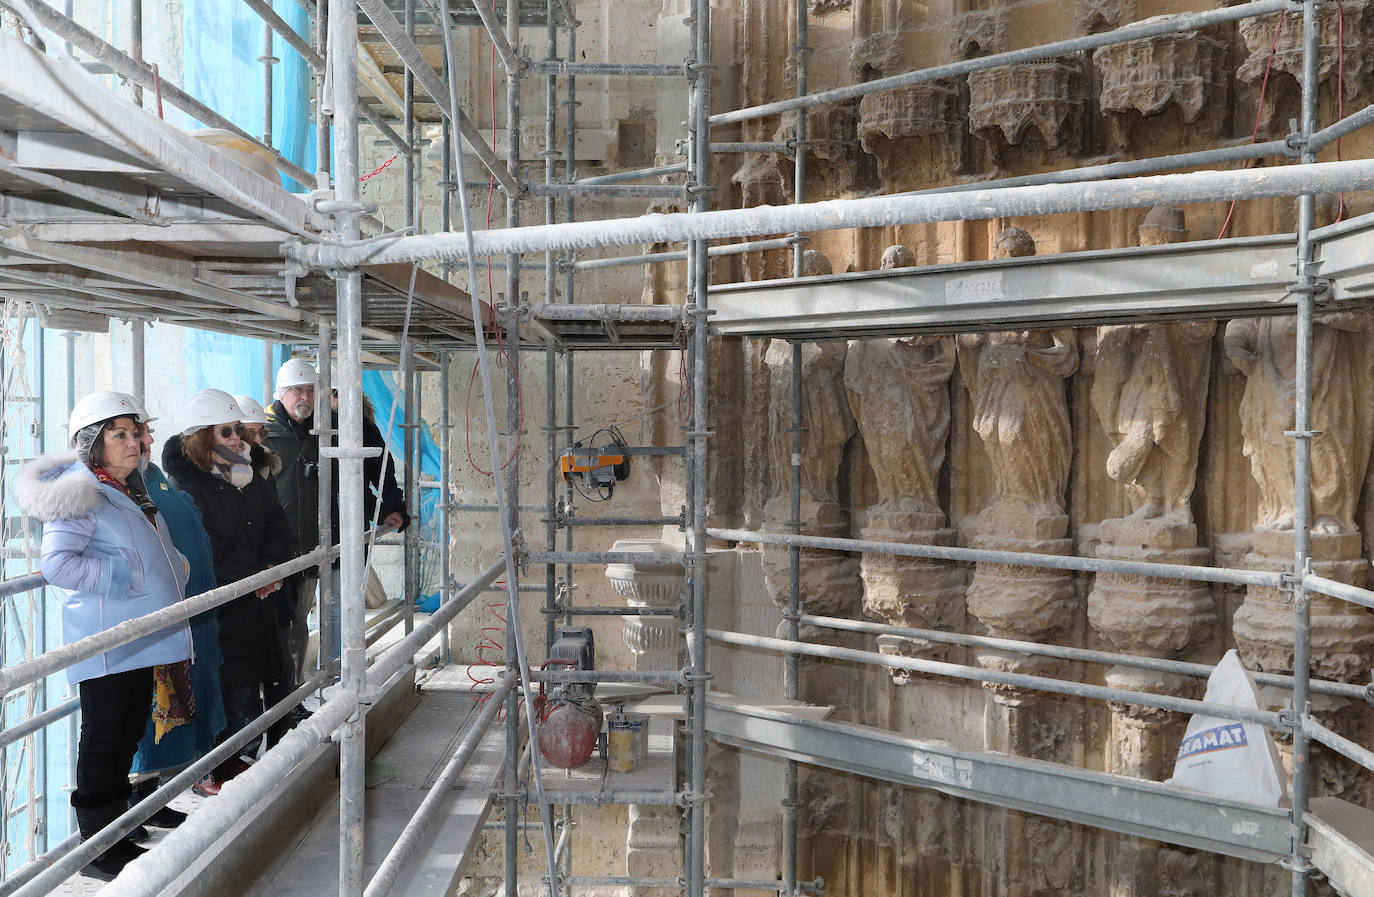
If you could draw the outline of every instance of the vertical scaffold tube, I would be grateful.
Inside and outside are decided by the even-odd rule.
[[[330,395],[333,387],[331,364],[333,345],[332,323],[322,317],[319,322],[319,345],[317,357],[317,380],[314,419],[320,453],[320,462],[317,466],[318,495],[325,498],[333,493],[335,465],[327,455],[336,441],[332,432],[332,417]],[[317,602],[319,625],[319,666],[329,673],[327,680],[331,682],[339,676],[339,665],[331,647],[339,640],[336,630],[338,622],[332,610],[333,595],[331,580],[332,563],[323,563],[318,567]],[[333,502],[326,500],[319,500],[317,512],[318,545],[328,546],[333,544]]]
[[[329,95],[331,86],[332,73],[326,64],[315,76],[316,174],[317,190],[327,190],[330,186],[330,163],[332,99]],[[318,2],[316,8],[314,37],[316,51],[320,58],[328,61],[328,2]]]
[[[506,443],[496,464],[513,455],[504,484],[507,491],[504,526],[512,533],[519,529],[519,450],[510,451],[510,447],[519,446],[520,416],[519,388],[519,334],[518,313],[520,281],[520,255],[511,255],[507,257],[507,270],[504,311],[496,326],[504,326],[507,340],[506,393]],[[507,894],[518,894],[518,848],[517,771],[520,751],[519,724],[519,696],[513,690],[506,698],[507,738],[505,824],[505,866]],[[519,82],[515,72],[506,71],[507,167],[518,178],[520,174],[520,127]],[[519,660],[518,641],[521,637],[516,583],[507,583],[508,597],[506,608],[507,625],[505,646],[508,675],[515,676]],[[519,47],[518,3],[508,3],[507,37],[513,47]],[[506,191],[506,226],[520,226],[519,195]],[[557,882],[550,882],[550,889],[557,888]],[[531,743],[531,752],[538,748]]]
[[[413,630],[414,602],[418,595],[420,536],[418,521],[420,505],[416,497],[417,480],[416,471],[418,427],[421,416],[419,410],[415,356],[413,349],[402,358],[403,368],[402,387],[404,391],[403,444],[405,463],[403,478],[403,492],[408,509],[414,513],[416,525],[408,527],[404,535],[404,579],[403,612],[406,618],[404,626],[407,633]]]
[[[1306,193],[1298,199],[1297,249],[1297,293],[1294,433],[1296,440],[1294,458],[1295,503],[1294,514],[1294,602],[1293,708],[1297,721],[1293,734],[1293,779],[1292,800],[1293,840],[1290,861],[1293,897],[1306,897],[1311,866],[1304,852],[1304,832],[1310,773],[1310,743],[1302,724],[1308,713],[1310,666],[1310,595],[1301,583],[1310,553],[1311,425],[1313,310],[1316,282],[1311,268],[1312,258],[1311,230],[1314,225],[1315,197]],[[1318,17],[1316,0],[1304,0],[1302,9],[1303,41],[1302,95],[1299,129],[1302,141],[1301,164],[1311,164],[1316,159],[1306,141],[1316,131],[1318,76]]]
[[[451,433],[450,416],[449,383],[450,351],[442,349],[439,353],[440,375],[440,450],[441,458],[440,481],[440,499],[437,505],[439,516],[439,593],[441,606],[449,601],[450,589],[450,519],[452,498],[450,493]],[[444,665],[450,662],[450,627],[446,625],[440,634],[440,660]]]
[[[790,531],[795,535],[801,533],[801,460],[803,428],[802,408],[802,348],[800,343],[792,343],[790,498]],[[786,897],[795,897],[797,877],[797,839],[798,768],[796,761],[788,760],[785,768],[783,812],[784,820],[784,865],[783,874]],[[806,96],[809,50],[807,0],[795,0],[795,28],[796,90],[798,96]],[[794,127],[794,203],[804,203],[807,147],[806,108],[797,109]],[[789,546],[788,638],[794,642],[799,638],[800,592],[800,546]],[[793,702],[799,698],[799,656],[790,653],[785,660],[785,697]],[[799,232],[793,235],[793,271],[796,278],[804,275],[804,242]]]
[[[557,350],[551,345],[545,352],[545,422],[547,454],[546,472],[545,547],[551,552],[557,549],[556,505],[558,496],[558,455],[561,433],[558,429],[557,412]],[[553,185],[556,175],[556,152],[553,147],[556,137],[557,83],[556,74],[550,72],[545,75],[545,118],[543,158],[545,184]],[[557,566],[549,563],[545,569],[545,656],[552,647],[557,622],[554,615],[557,583]],[[556,0],[546,2],[546,59],[554,61],[557,50]],[[545,254],[545,303],[556,302],[557,253],[550,251]],[[545,199],[545,224],[555,224],[557,201],[555,197],[548,195]]]
[[[692,270],[691,296],[694,352],[691,427],[690,434],[692,462],[690,487],[692,502],[688,547],[690,578],[692,583],[688,638],[688,688],[690,697],[689,790],[687,798],[690,817],[687,850],[687,897],[702,897],[704,890],[705,821],[707,797],[706,774],[705,698],[708,681],[706,628],[709,588],[706,537],[707,513],[708,374],[709,344],[707,328],[709,269],[706,240],[696,240],[688,244],[689,265]],[[691,137],[694,149],[689,180],[695,189],[691,196],[691,212],[706,212],[709,208],[709,122],[711,90],[710,0],[694,0],[692,18],[695,69],[691,92]]]
[[[361,271],[354,269],[337,272],[337,297],[339,401],[338,450],[340,537],[340,586],[341,680],[353,695],[363,696],[366,686],[363,578],[364,563],[361,359]],[[357,45],[357,16],[355,0],[330,0],[330,40],[333,64],[335,161],[338,239],[351,242],[360,238]],[[361,897],[363,890],[365,771],[365,707],[361,703],[341,728],[340,755],[339,897]],[[328,504],[328,495],[321,493],[321,504]]]
[[[145,398],[146,388],[146,340],[147,322],[141,319],[134,319],[131,323],[131,336],[132,374],[131,393],[140,405],[146,406]]]

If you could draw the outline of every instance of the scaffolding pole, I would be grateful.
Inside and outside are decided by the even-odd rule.
[[[805,429],[803,414],[803,346],[794,340],[791,345],[791,453],[789,469],[789,510],[788,531],[794,535],[801,535],[801,502],[803,437]],[[783,810],[784,839],[783,875],[784,893],[789,897],[797,896],[798,804],[798,762],[789,758],[785,763]],[[794,47],[797,98],[804,98],[807,94],[808,61],[811,48],[808,44],[808,0],[794,0]],[[799,619],[802,608],[800,592],[800,545],[788,546],[788,605],[784,615],[789,640],[796,642],[800,636]],[[800,107],[795,110],[794,127],[794,203],[804,204],[807,148],[807,109]],[[784,698],[796,702],[800,697],[799,656],[789,653],[784,659]],[[793,276],[799,278],[805,275],[803,233],[797,232],[792,235]]]
[[[917,196],[889,196],[677,214],[668,214],[544,226],[483,230],[473,236],[472,251],[478,256],[629,245],[760,236],[782,232],[838,230],[1104,210],[1324,193],[1355,192],[1374,188],[1374,161],[1365,159],[1272,168],[1195,172],[1115,180],[991,189]],[[288,243],[286,255],[315,270],[343,265],[457,261],[470,250],[462,236],[437,234],[376,240],[367,247]]]
[[[1294,449],[1294,568],[1297,575],[1291,582],[1294,615],[1292,708],[1298,723],[1292,729],[1292,843],[1287,865],[1291,873],[1291,897],[1306,897],[1314,868],[1305,849],[1306,817],[1309,799],[1310,745],[1310,595],[1302,578],[1309,568],[1311,544],[1311,447],[1312,431],[1311,408],[1313,383],[1312,370],[1314,297],[1319,285],[1314,277],[1311,232],[1315,222],[1315,195],[1306,191],[1299,196],[1296,248],[1297,283],[1294,288],[1297,299],[1295,350]],[[1309,169],[1316,159],[1309,140],[1317,129],[1319,24],[1316,0],[1304,0],[1302,7],[1302,60],[1299,134],[1301,148],[1300,167]]]
[[[341,550],[340,585],[341,682],[352,706],[340,732],[339,868],[339,897],[363,897],[363,875],[366,747],[365,742],[366,705],[361,701],[366,685],[363,518],[364,507],[361,370],[362,273],[354,267],[336,272],[338,339],[338,447],[330,453],[337,460]],[[335,212],[339,239],[352,242],[360,238],[360,219],[366,208],[360,201],[357,53],[358,49],[357,14],[355,0],[329,0],[334,94],[336,200],[321,210]],[[321,495],[321,504],[328,503],[328,495]]]

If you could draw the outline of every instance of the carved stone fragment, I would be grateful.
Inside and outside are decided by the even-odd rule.
[[[958,60],[1004,51],[1009,24],[1008,13],[1003,7],[987,10],[974,10],[955,15],[951,25],[951,53]]]
[[[854,144],[856,110],[853,103],[828,105],[807,111],[807,152],[810,158],[807,168],[808,197],[818,193],[819,197],[837,197],[853,186],[857,169],[857,151]]]
[[[1342,68],[1345,97],[1348,101],[1367,91],[1368,76],[1374,69],[1374,44],[1369,40],[1371,0],[1343,0],[1342,4],[1318,4],[1319,30],[1316,57],[1319,81],[1336,78],[1338,65]],[[1258,88],[1269,66],[1271,82],[1275,73],[1282,72],[1297,78],[1301,77],[1303,55],[1301,19],[1290,19],[1279,25],[1278,18],[1283,12],[1242,20],[1237,27],[1249,54],[1237,69],[1237,79]],[[1272,107],[1264,112],[1272,114]]]
[[[1171,104],[1179,108],[1184,124],[1195,124],[1209,111],[1215,127],[1224,118],[1226,81],[1226,45],[1219,40],[1201,33],[1189,32],[1156,36],[1100,48],[1094,51],[1093,59],[1101,80],[1100,107],[1109,117],[1117,146],[1126,144],[1126,127],[1135,116],[1156,116]]]
[[[1137,3],[1133,0],[1074,0],[1074,17],[1080,31],[1089,34],[1112,30],[1134,20],[1137,12]]]
[[[877,158],[880,177],[889,185],[908,181],[938,179],[942,172],[955,172],[963,164],[962,141],[963,120],[958,107],[958,91],[956,85],[947,81],[936,81],[865,95],[860,103],[857,130],[863,150]]]
[[[1007,147],[1019,145],[1030,131],[1037,133],[1045,149],[1076,153],[1079,147],[1084,98],[1079,86],[1079,69],[1073,65],[1055,62],[1029,62],[1016,64],[970,73],[968,79],[970,96],[969,123],[974,135],[987,142],[995,153]]]

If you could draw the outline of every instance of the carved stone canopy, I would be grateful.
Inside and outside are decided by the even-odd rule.
[[[1219,101],[1226,85],[1226,47],[1221,41],[1198,32],[1153,36],[1094,50],[1093,58],[1101,78],[1100,106],[1105,113],[1134,113],[1146,116],[1156,115],[1172,102],[1182,111],[1184,123],[1195,123],[1209,105]]]
[[[970,96],[969,121],[973,134],[990,143],[1004,142],[1009,146],[1019,145],[1030,130],[1037,132],[1046,148],[1076,152],[1080,135],[1079,120],[1084,104],[1083,93],[1078,89],[1079,73],[1077,67],[1058,62],[1035,62],[1016,64],[970,73],[968,77]]]
[[[1075,21],[1081,31],[1088,34],[1112,30],[1134,20],[1137,9],[1136,0],[1075,0],[1074,7]]]
[[[1345,98],[1349,99],[1359,94],[1374,66],[1374,46],[1366,36],[1371,0],[1343,0],[1339,7],[1336,3],[1318,4],[1319,28],[1317,58],[1319,80],[1336,78],[1338,60],[1343,68]],[[1298,79],[1301,75],[1303,55],[1301,20],[1291,18],[1283,22],[1275,42],[1275,29],[1281,12],[1270,15],[1242,20],[1239,24],[1239,31],[1250,54],[1237,69],[1238,79],[1258,87],[1269,64],[1270,46],[1274,46],[1272,71],[1288,73]]]
[[[807,153],[816,163],[807,167],[808,193],[820,188],[822,196],[836,196],[852,188],[857,169],[857,152],[854,139],[856,124],[856,104],[852,103],[831,104],[808,110],[806,120]]]
[[[857,131],[863,150],[877,158],[881,177],[889,181],[910,166],[918,166],[930,174],[936,174],[931,169],[957,170],[962,163],[962,135],[963,121],[959,108],[957,86],[947,81],[935,81],[865,95],[859,106]]]
[[[951,52],[956,59],[967,59],[982,55],[1000,52],[1005,49],[1005,40],[1009,24],[1006,9],[999,9],[968,11],[957,15],[951,22]]]

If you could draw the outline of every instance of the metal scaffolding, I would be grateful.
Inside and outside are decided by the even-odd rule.
[[[403,0],[403,23],[387,0],[330,0],[317,5],[312,46],[260,0],[245,0],[264,20],[265,123],[259,143],[285,174],[318,190],[307,204],[137,111],[119,128],[95,111],[101,88],[81,71],[1,34],[0,96],[96,145],[123,153],[213,207],[215,220],[172,215],[128,189],[101,188],[24,168],[0,145],[0,174],[105,210],[149,242],[198,239],[237,247],[246,267],[138,270],[132,257],[74,246],[111,222],[46,235],[0,227],[0,253],[63,270],[0,267],[0,293],[51,305],[173,315],[178,322],[317,345],[320,373],[316,421],[328,421],[329,359],[338,354],[338,433],[321,428],[321,455],[339,465],[340,544],[0,671],[0,695],[297,570],[319,567],[321,607],[328,603],[331,550],[342,560],[342,658],[86,844],[68,839],[1,884],[0,894],[36,894],[75,870],[293,707],[303,694],[326,686],[324,708],[244,775],[244,785],[158,846],[184,861],[197,855],[324,738],[340,741],[339,894],[384,897],[438,806],[504,708],[504,893],[517,894],[521,802],[539,804],[549,897],[579,886],[680,887],[691,897],[711,888],[770,889],[788,897],[819,892],[821,883],[798,881],[798,763],[806,762],[1232,855],[1285,862],[1297,897],[1318,869],[1373,894],[1374,862],[1352,874],[1354,850],[1310,809],[1310,741],[1374,770],[1374,753],[1325,728],[1308,712],[1312,693],[1367,700],[1364,687],[1310,679],[1308,605],[1313,592],[1374,608],[1374,593],[1310,573],[1310,464],[1313,313],[1318,294],[1364,300],[1332,271],[1365,276],[1369,222],[1316,232],[1314,193],[1374,189],[1374,161],[1316,162],[1318,150],[1374,118],[1373,106],[1319,131],[1317,119],[1317,0],[1302,0],[1303,62],[1299,127],[1287,140],[891,196],[806,202],[807,110],[900,86],[1268,14],[1292,14],[1289,0],[1268,0],[1154,19],[1095,34],[809,94],[808,0],[794,0],[790,33],[797,96],[746,109],[711,112],[710,0],[691,0],[687,59],[625,64],[579,60],[575,12],[562,0],[497,7],[487,0],[454,11],[447,0]],[[1297,315],[1295,571],[1289,574],[802,536],[802,343],[808,339],[1126,320],[1212,317],[1259,311]],[[1205,677],[1209,666],[806,615],[800,588],[803,547],[1285,588],[1294,592],[1294,675],[1258,677],[1293,692],[1293,713],[1247,711],[1174,697],[801,642],[801,626],[893,635]],[[1250,721],[1293,737],[1292,810],[1215,806],[1157,785],[984,754],[965,756],[891,734],[714,703],[710,694],[709,643],[784,652],[786,701],[799,700],[799,657],[823,656],[918,673]],[[930,284],[985,264],[802,280],[806,232],[1238,198],[1298,196],[1297,235],[1004,263],[1011,287],[1005,304],[882,302],[822,311],[815,298],[902,277]],[[534,740],[533,682],[643,682],[681,691],[685,739],[684,773],[654,794],[629,790],[594,799],[676,804],[684,813],[682,878],[573,876],[572,806],[591,799],[563,787],[545,795]],[[375,698],[435,635],[449,662],[448,624],[500,578],[507,602],[506,665],[495,692],[371,881],[364,872],[365,736]],[[681,347],[689,358],[690,410],[682,444],[661,452],[682,465],[687,497],[680,517],[577,518],[572,487],[559,488],[555,457],[575,431],[575,351]],[[383,626],[406,622],[407,635],[369,662],[363,593],[368,560],[363,501],[362,363],[397,364],[403,372],[404,481],[411,502],[427,487],[417,472],[418,367],[437,368],[440,386],[439,611],[412,629],[422,537],[405,536],[405,596]],[[792,340],[789,515],[784,533],[707,529],[711,335],[774,336]],[[520,625],[519,593],[542,591],[546,652],[559,620],[635,612],[573,603],[576,565],[637,562],[683,565],[686,595],[678,611],[687,639],[681,672],[540,672],[531,666]],[[686,163],[579,178],[575,143],[578,76],[686,78]],[[710,878],[706,867],[707,743],[712,738],[784,756],[783,870],[778,882]],[[786,639],[708,629],[707,539],[788,546]],[[488,334],[500,331],[507,356],[507,399],[520,394],[520,351],[543,353],[546,470],[542,551],[520,525],[519,449],[520,402],[508,400],[504,431],[498,431],[488,360]],[[451,493],[450,353],[475,348],[479,356],[495,504],[460,505]],[[272,34],[305,59],[315,80],[320,149],[312,175],[271,148]],[[505,70],[506,146],[499,156],[460,107],[452,29],[484,27]],[[183,90],[149,75],[136,42],[127,55],[40,2],[2,0],[53,45],[59,38],[208,123],[239,130]],[[794,203],[770,209],[710,210],[713,153],[790,152]],[[578,304],[576,274],[601,267],[686,261],[687,286],[681,307]],[[384,234],[359,190],[359,119],[366,119],[404,155],[404,226]],[[401,132],[359,98],[359,12],[405,66]],[[422,90],[442,116],[442,209],[437,232],[420,232],[415,106]],[[502,556],[459,589],[449,571],[451,514],[497,511]],[[576,550],[573,526],[676,526],[686,533],[684,552],[660,554]],[[711,257],[792,248],[791,281],[711,289]],[[1224,290],[1159,307],[1173,285],[1158,255],[1191,253],[1224,261]],[[506,193],[505,228],[474,231],[458,133]],[[684,213],[578,223],[575,199],[613,196],[681,199]],[[521,82],[543,78],[543,178],[533,182],[521,164]],[[790,115],[789,140],[711,142],[711,126]],[[1155,171],[1297,152],[1299,166],[1156,176]],[[119,883],[121,895],[157,894],[178,871],[174,864],[142,865]],[[991,784],[944,780],[911,768],[912,750],[933,765],[981,764]],[[576,261],[576,248],[683,242],[682,251]],[[1135,272],[1136,294],[1103,298],[1090,289],[1099,266]],[[477,300],[476,259],[496,255],[505,272],[503,296]],[[0,734],[1,748],[73,713],[71,700]],[[544,303],[530,306],[521,290],[526,254],[543,253]],[[416,41],[419,16],[442,32],[443,70],[437,73]],[[519,29],[544,25],[545,56],[531,60]],[[1296,280],[1253,273],[1296,256]],[[42,587],[32,576],[0,584],[0,597]],[[466,263],[469,295],[450,285],[448,265]],[[542,585],[519,582],[523,564],[543,565]],[[1013,794],[1015,777],[1034,782],[1038,801]],[[531,200],[543,200],[543,224],[522,222]],[[331,531],[330,502],[319,503],[321,545]],[[1118,817],[1099,811],[1106,793],[1125,802]],[[681,184],[628,184],[629,180],[681,176]],[[322,643],[333,642],[331,615],[321,613]],[[445,278],[425,274],[422,262],[444,262]],[[760,290],[776,293],[765,314],[756,307]],[[453,230],[452,195],[458,194],[462,227]],[[858,759],[845,740],[875,748]],[[566,143],[555,147],[561,106]]]

